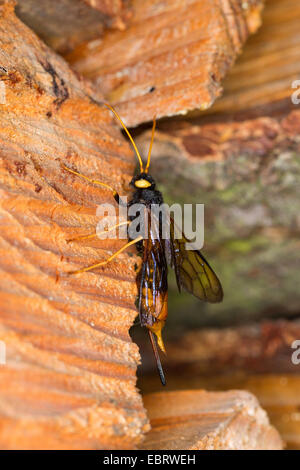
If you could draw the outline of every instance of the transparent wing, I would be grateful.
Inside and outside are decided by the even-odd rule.
[[[218,278],[209,264],[199,250],[186,250],[186,245],[189,241],[182,233],[178,239],[178,231],[173,219],[171,217],[170,222],[170,240],[166,240],[166,252],[171,265],[175,270],[178,287],[180,291],[182,287],[200,299],[213,303],[221,302],[223,298],[223,292],[221,284]]]

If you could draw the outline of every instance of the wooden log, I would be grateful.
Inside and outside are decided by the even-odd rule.
[[[300,262],[299,241],[300,226],[298,208],[300,181],[299,153],[300,112],[294,105],[286,103],[279,113],[268,110],[259,116],[240,115],[236,117],[209,117],[189,122],[183,120],[161,124],[153,146],[151,171],[168,203],[203,203],[205,207],[205,234],[203,251],[220,277],[224,290],[224,302],[215,305],[200,303],[187,293],[179,294],[175,282],[171,286],[170,319],[167,324],[182,329],[182,312],[184,304],[184,323],[189,326],[214,325],[225,325],[268,316],[285,316],[298,315],[300,306],[300,292],[296,281]],[[138,136],[137,142],[142,153],[147,155],[150,130]]]
[[[167,379],[167,389],[177,394],[179,390],[203,388],[210,391],[220,391],[236,389],[247,390],[255,395],[268,414],[271,423],[279,432],[288,449],[300,449],[299,392],[300,383],[299,366],[292,358],[293,353],[299,355],[293,345],[294,341],[299,339],[299,321],[280,321],[268,321],[258,324],[240,326],[235,328],[207,329],[187,333],[177,340],[166,343],[167,355],[164,362]],[[150,369],[151,351],[145,349],[142,354],[144,359],[139,385],[144,393],[157,391],[157,384],[156,371]]]
[[[38,0],[17,0],[16,13],[22,21],[32,29],[50,46],[60,53],[65,54],[71,51],[77,46],[82,43],[100,37],[104,32],[105,28],[111,28],[124,29],[127,16],[130,15],[130,9],[124,9],[124,0],[61,0],[57,3],[52,0],[44,0],[41,2]]]
[[[12,2],[1,0],[0,5],[0,30],[1,100],[0,109],[1,205],[0,268],[1,272],[0,295],[0,339],[6,344],[6,365],[0,366],[0,447],[7,449],[57,448],[120,449],[136,447],[148,425],[141,398],[135,387],[137,365],[139,361],[138,347],[131,342],[128,331],[136,315],[135,257],[124,253],[104,269],[70,277],[66,272],[104,259],[125,242],[120,240],[99,240],[93,243],[67,243],[67,238],[94,231],[97,221],[96,206],[113,201],[111,192],[72,175],[62,169],[63,164],[112,185],[125,195],[134,167],[133,155],[107,109],[97,104],[103,97],[82,84],[63,60],[49,49],[23,24],[14,15]]]
[[[288,449],[300,449],[300,439],[299,408],[300,404],[299,395],[300,379],[299,375],[276,373],[259,374],[236,372],[213,375],[213,373],[209,376],[195,374],[191,376],[190,369],[186,374],[181,372],[185,370],[183,367],[179,367],[176,374],[170,373],[167,376],[168,382],[167,386],[169,391],[171,391],[175,394],[180,393],[180,390],[197,390],[200,388],[214,392],[218,391],[222,392],[227,391],[231,393],[233,389],[246,390],[255,396],[268,415],[271,423],[279,432]],[[140,385],[146,393],[145,397],[154,395],[157,388],[157,377],[153,374],[146,376],[144,375]],[[147,401],[145,405],[147,409]]]
[[[179,367],[184,369],[187,375],[210,375],[225,374],[234,372],[253,373],[298,373],[299,366],[292,362],[293,343],[300,338],[300,320],[288,321],[283,320],[269,321],[227,328],[205,328],[200,330],[188,332],[175,340],[167,343],[168,355],[165,361],[168,371],[175,374]],[[150,349],[147,354],[151,355]]]
[[[163,449],[174,450],[262,450],[280,450],[283,446],[282,440],[274,427],[270,425],[267,415],[253,395],[247,392],[239,391],[219,392],[215,393],[202,390],[153,393],[144,397],[144,402],[150,418],[151,429],[142,445],[143,449],[152,450]]]
[[[291,100],[291,94],[295,91],[292,87],[293,81],[299,79],[300,67],[299,29],[300,15],[300,5],[298,0],[266,0],[266,5],[262,13],[262,26],[256,35],[250,37],[235,65],[224,81],[224,93],[211,109],[205,112],[223,115],[235,113],[244,111],[249,116],[251,110],[255,111],[256,108],[269,109],[281,108],[282,102]]]
[[[67,58],[77,72],[81,73],[99,87],[110,102],[115,105],[129,127],[152,119],[154,115],[159,117],[183,114],[192,109],[199,108],[203,110],[209,108],[221,92],[221,81],[239,53],[249,34],[255,32],[260,24],[260,14],[263,2],[259,0],[245,2],[234,0],[230,2],[226,0],[209,2],[185,0],[177,1],[169,0],[163,4],[158,0],[149,0],[142,2],[134,0],[131,7],[132,15],[126,31],[108,31],[101,40],[97,39],[75,49]]]

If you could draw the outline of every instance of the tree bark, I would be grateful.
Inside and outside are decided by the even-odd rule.
[[[63,170],[62,165],[74,168],[86,175],[112,185],[125,195],[134,167],[133,155],[105,107],[97,104],[103,97],[79,81],[62,58],[53,53],[25,26],[14,16],[12,2],[0,1],[0,32],[1,102],[0,106],[1,208],[0,267],[1,271],[0,320],[0,337],[6,346],[6,365],[0,367],[0,447],[8,449],[33,448],[60,448],[119,449],[136,447],[148,425],[141,399],[135,387],[137,365],[140,359],[137,346],[131,342],[128,331],[136,315],[135,257],[123,254],[105,268],[75,276],[65,274],[70,270],[91,264],[103,259],[124,244],[124,240],[111,240],[81,243],[66,243],[68,238],[94,231],[97,223],[96,206],[113,201],[111,192],[87,182]]]

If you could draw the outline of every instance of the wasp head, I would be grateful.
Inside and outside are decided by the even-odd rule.
[[[142,172],[132,178],[130,185],[138,189],[154,189],[155,187],[155,182],[154,180],[149,174]]]

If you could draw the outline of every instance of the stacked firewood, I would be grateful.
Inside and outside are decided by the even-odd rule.
[[[297,288],[289,288],[297,266],[296,251],[299,222],[294,204],[298,196],[299,113],[291,104],[286,86],[296,78],[299,48],[293,41],[299,10],[296,0],[268,2],[264,14],[262,1],[147,0],[143,1],[69,0],[62,2],[27,0],[0,0],[0,320],[0,338],[6,349],[6,362],[0,366],[0,447],[9,449],[56,448],[86,449],[175,448],[282,448],[281,439],[254,397],[246,392],[167,392],[142,398],[136,387],[136,369],[141,359],[137,347],[128,334],[136,316],[136,275],[140,260],[133,249],[123,253],[108,265],[73,277],[68,272],[104,259],[121,247],[125,240],[88,240],[76,243],[68,240],[94,231],[98,221],[96,207],[113,202],[111,191],[68,173],[65,165],[115,188],[126,196],[136,163],[134,154],[103,102],[114,105],[128,126],[141,126],[133,131],[143,154],[149,141],[149,123],[155,115],[159,118],[157,140],[153,147],[153,172],[165,190],[167,201],[179,196],[179,202],[209,202],[207,250],[214,255],[229,303],[214,310],[205,309],[197,326],[213,317],[217,324],[234,322],[239,312],[247,318],[283,306],[285,294],[291,296],[284,312],[289,315],[299,312],[300,298]],[[174,331],[179,327],[181,306],[174,301]],[[269,47],[262,47],[274,26],[278,27]],[[186,311],[197,312],[200,306],[187,299]],[[259,29],[263,17],[263,27],[242,50],[248,37]],[[290,210],[281,218],[283,197]],[[244,270],[240,259],[249,257],[249,265]],[[166,442],[162,429],[168,427]],[[151,423],[152,430],[142,445]],[[263,69],[260,81],[256,72]],[[279,51],[284,41],[285,53]],[[225,92],[221,98],[226,73]]]

